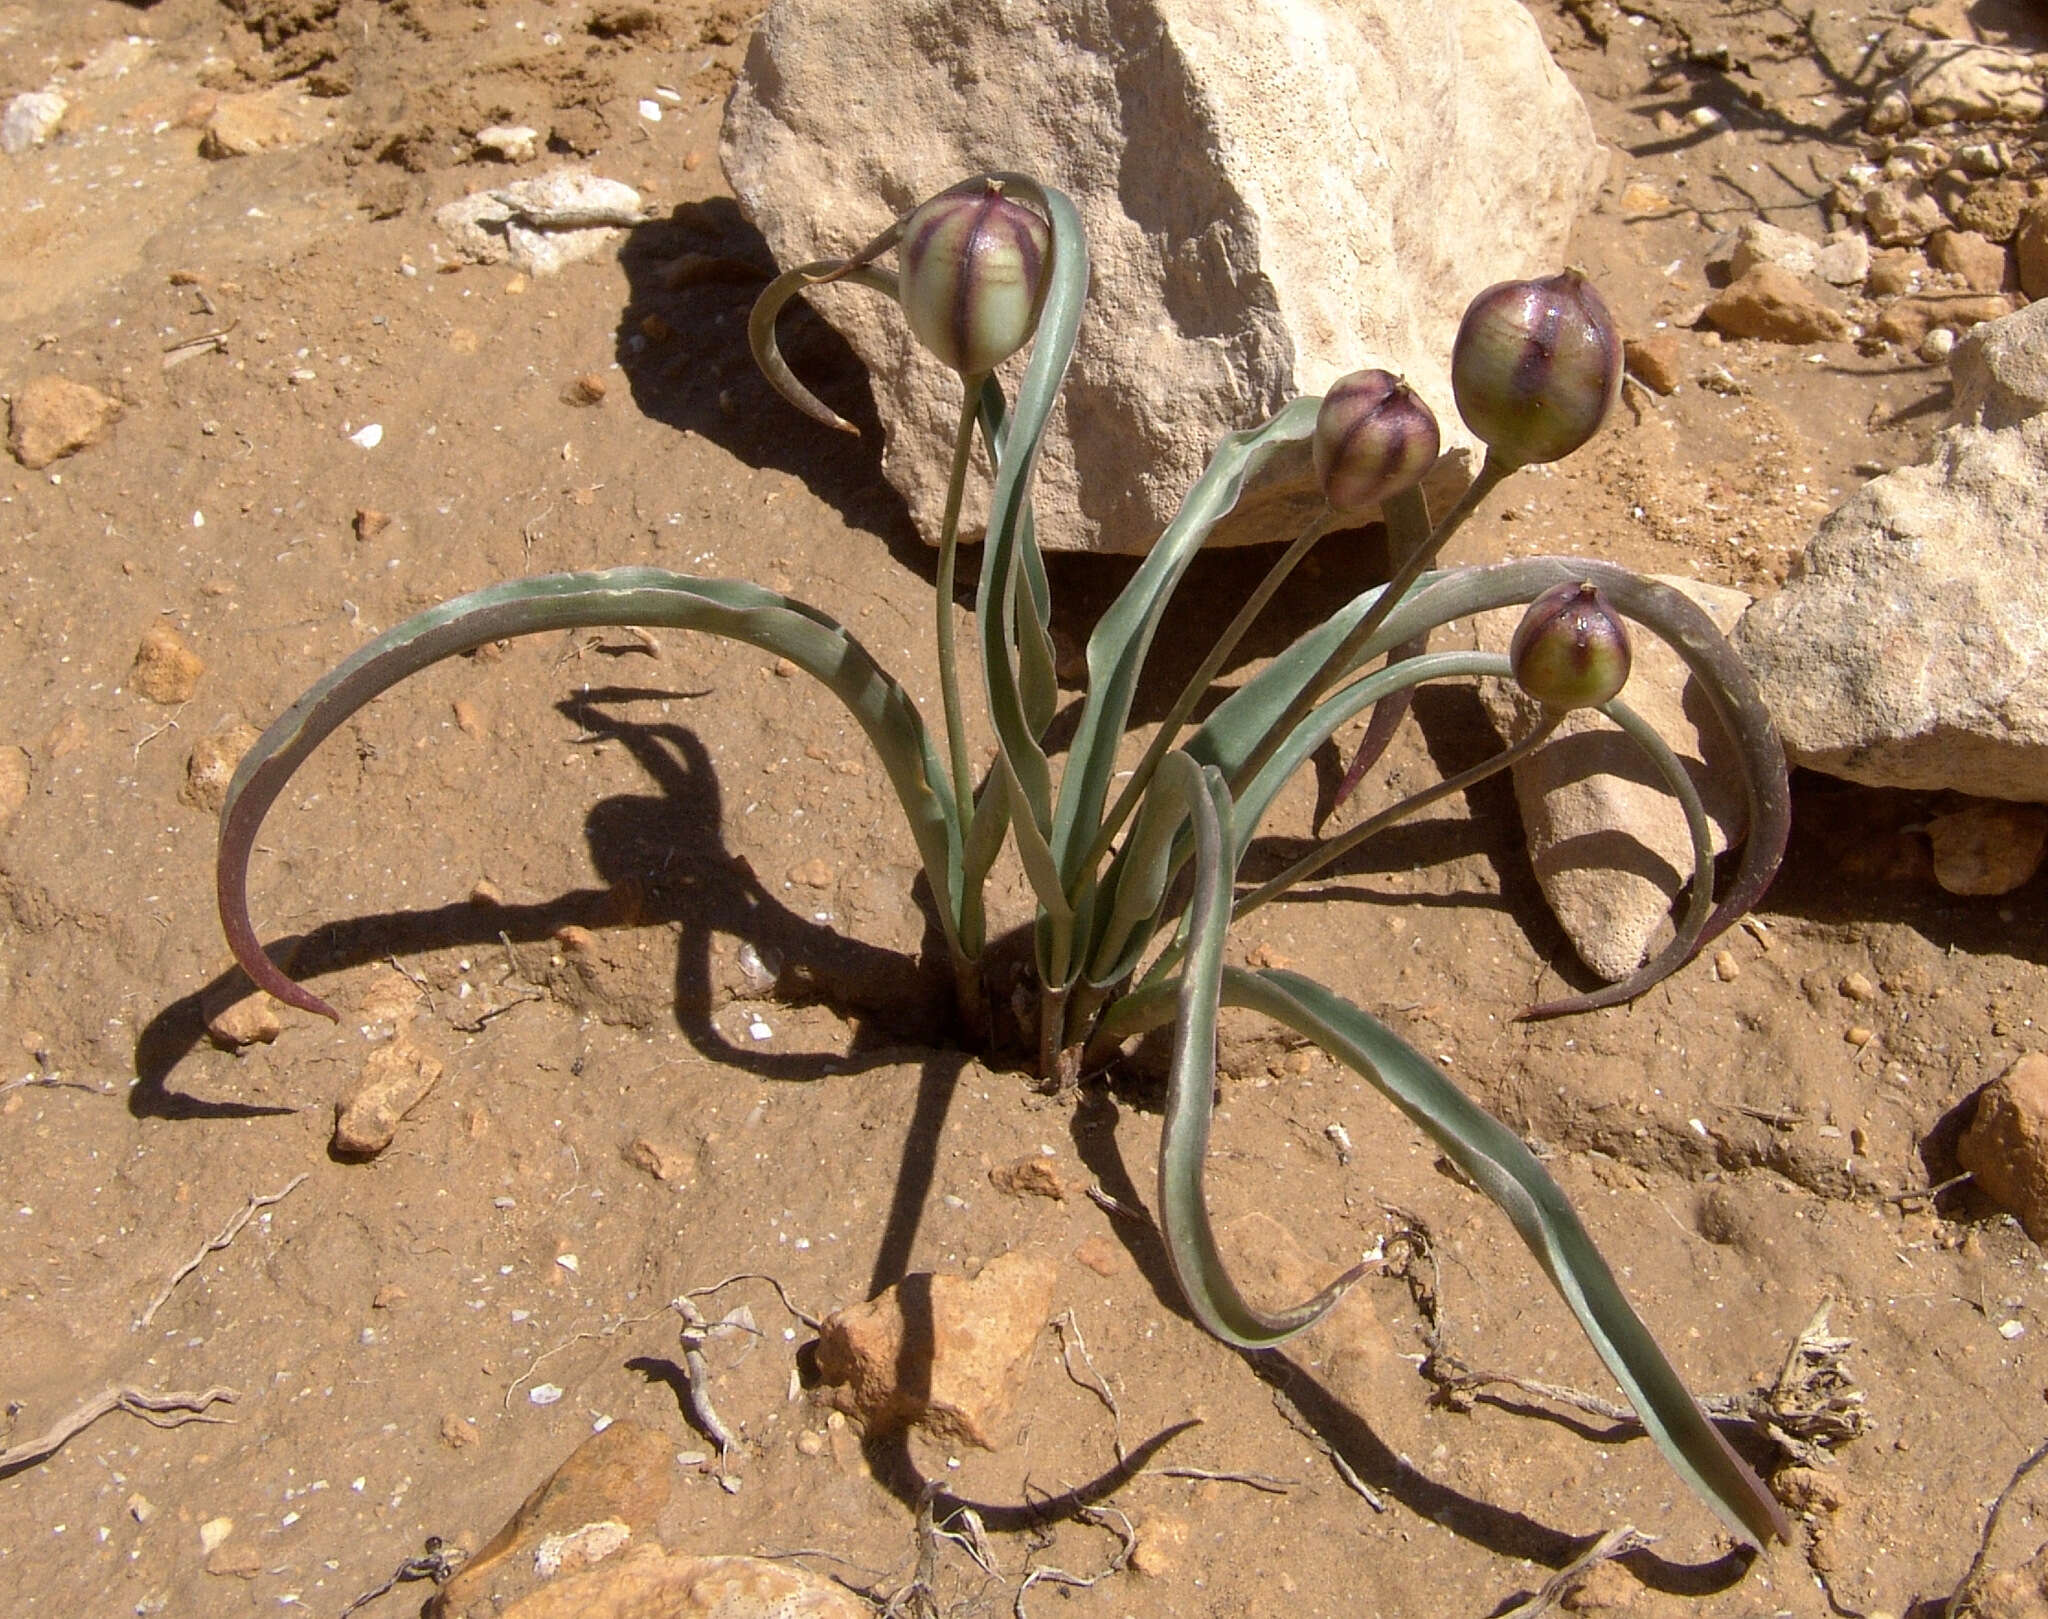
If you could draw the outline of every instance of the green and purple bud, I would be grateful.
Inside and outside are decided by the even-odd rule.
[[[992,181],[981,191],[944,193],[920,206],[904,224],[899,251],[899,299],[914,334],[945,364],[967,377],[986,375],[1028,341],[1038,317],[1051,245],[1050,226],[1036,213],[1007,197]]]
[[[1329,389],[1320,408],[1311,445],[1314,468],[1329,506],[1338,513],[1360,511],[1415,486],[1435,462],[1441,449],[1438,423],[1427,405],[1404,381],[1383,370],[1369,369],[1343,376]]]
[[[1601,426],[1619,394],[1623,365],[1620,337],[1603,300],[1578,271],[1570,269],[1549,278],[1499,283],[1480,293],[1467,308],[1454,343],[1451,368],[1454,393],[1463,420],[1502,463],[1513,466],[1559,460],[1585,444]]]
[[[1524,690],[1548,708],[1562,710],[1601,705],[1620,693],[1630,674],[1632,655],[1626,625],[1592,581],[1567,581],[1545,591],[1530,603],[1511,640],[1509,655],[1514,676]]]

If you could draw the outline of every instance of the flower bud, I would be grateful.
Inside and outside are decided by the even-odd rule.
[[[1550,278],[1499,283],[1480,293],[1467,308],[1453,346],[1452,381],[1458,409],[1469,427],[1501,461],[1511,466],[1558,460],[1579,448],[1595,434],[1618,396],[1622,372],[1621,341],[1603,300],[1576,270],[1569,270]]]
[[[1051,243],[1050,227],[1036,213],[1006,197],[995,183],[976,193],[944,193],[919,207],[904,225],[900,250],[899,298],[913,332],[941,361],[967,377],[985,375],[1029,339],[1037,320]]]
[[[1631,670],[1631,650],[1626,625],[1592,581],[1568,581],[1548,589],[1530,603],[1511,640],[1509,656],[1515,678],[1525,691],[1549,708],[1562,710],[1603,704],[1621,692]]]
[[[1437,421],[1427,405],[1405,382],[1380,369],[1355,372],[1337,380],[1323,399],[1311,444],[1314,468],[1329,506],[1340,513],[1362,510],[1413,487],[1435,462],[1441,445]]]

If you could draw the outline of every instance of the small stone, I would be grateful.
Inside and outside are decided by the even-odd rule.
[[[469,899],[471,904],[482,907],[502,907],[505,901],[503,892],[497,884],[486,878],[477,880],[470,892]]]
[[[1066,1187],[1054,1163],[1041,1155],[1030,1155],[1010,1164],[998,1166],[989,1171],[989,1180],[998,1190],[1017,1196],[1033,1196],[1059,1201],[1066,1198]]]
[[[156,1514],[157,1509],[147,1497],[139,1492],[134,1492],[126,1499],[125,1506],[131,1517],[140,1525],[146,1525]]]
[[[1977,1185],[2000,1206],[2017,1216],[2036,1244],[2048,1244],[2048,1052],[2028,1053],[1980,1092],[1971,1120],[1959,1139],[1956,1151],[1960,1166],[1971,1173]]]
[[[376,538],[390,526],[392,519],[388,513],[372,508],[358,508],[354,515],[352,527],[358,541],[368,541]]]
[[[24,383],[13,393],[10,403],[9,451],[26,469],[37,470],[98,443],[121,412],[120,402],[89,386],[47,374]]]
[[[253,1579],[262,1572],[262,1561],[260,1552],[254,1545],[230,1543],[220,1547],[208,1555],[205,1564],[206,1572],[211,1575],[244,1579]]]
[[[296,121],[280,102],[267,94],[222,96],[206,122],[199,145],[200,156],[214,160],[248,156],[297,144],[300,134]]]
[[[68,110],[68,102],[64,96],[54,91],[23,92],[10,99],[0,117],[0,150],[11,156],[18,156],[44,144],[55,134]]]
[[[1958,228],[1974,231],[1995,242],[2012,241],[2032,198],[2025,182],[2000,177],[1975,186],[1955,205],[1954,222]]]
[[[1849,1487],[1839,1474],[1805,1466],[1792,1466],[1781,1469],[1771,1477],[1771,1490],[1790,1511],[1802,1514],[1833,1514],[1842,1510],[1850,1500]]]
[[[1928,258],[1935,267],[1960,276],[1971,290],[1982,292],[1998,292],[2004,287],[2010,269],[2007,248],[1973,231],[1946,229],[1934,232],[1928,243]]]
[[[1852,1001],[1866,1003],[1874,1000],[1877,991],[1871,980],[1860,971],[1852,971],[1842,976],[1837,989],[1842,996]]]
[[[814,857],[792,868],[789,873],[789,879],[792,883],[815,889],[826,889],[831,887],[835,880],[835,873],[831,865],[821,857]]]
[[[795,1442],[796,1447],[800,1454],[814,1458],[825,1454],[829,1447],[827,1435],[808,1429],[800,1433]]]
[[[1930,819],[1926,829],[1932,847],[1935,879],[1946,892],[1967,896],[1995,896],[2012,892],[2030,881],[2048,853],[2048,806],[1985,801]]]
[[[1293,965],[1292,959],[1274,947],[1270,941],[1262,941],[1247,954],[1248,965],[1257,970],[1286,970]]]
[[[372,1299],[372,1309],[392,1310],[408,1299],[409,1295],[403,1287],[395,1283],[385,1283],[378,1288]]]
[[[473,1425],[455,1413],[447,1413],[440,1419],[439,1434],[441,1441],[451,1449],[464,1449],[478,1445],[481,1437]]]
[[[1772,263],[1759,263],[1722,292],[1705,308],[1704,321],[1728,336],[1792,343],[1823,341],[1847,335],[1848,321],[1827,303],[1817,285]]]
[[[1731,952],[1725,948],[1714,953],[1713,968],[1717,979],[1723,982],[1731,982],[1740,976],[1741,967]]]
[[[602,376],[594,372],[580,375],[565,388],[561,397],[565,404],[581,407],[593,406],[602,403],[607,394],[607,384]]]
[[[206,665],[168,623],[158,619],[144,634],[136,652],[130,682],[142,696],[160,705],[175,706],[191,700]]]
[[[1628,1613],[1637,1608],[1643,1592],[1642,1583],[1618,1562],[1607,1560],[1596,1564],[1559,1599],[1559,1606],[1568,1612],[1595,1615]]]
[[[373,1157],[391,1144],[400,1121],[429,1093],[443,1073],[442,1064],[402,1036],[369,1052],[358,1075],[336,1101],[336,1118],[331,1145],[337,1154],[353,1157]]]
[[[941,1439],[994,1450],[1007,1434],[1009,1415],[1035,1342],[1051,1314],[1056,1267],[1045,1257],[1015,1250],[991,1261],[973,1276],[912,1274],[872,1301],[835,1312],[822,1325],[816,1354],[820,1377],[838,1408],[857,1419],[871,1435],[917,1424]]]
[[[234,1531],[234,1520],[224,1515],[203,1521],[199,1528],[199,1537],[203,1553],[209,1556],[223,1544]]]
[[[1096,1232],[1083,1239],[1073,1252],[1073,1258],[1085,1268],[1103,1277],[1111,1277],[1130,1267],[1131,1261],[1125,1249],[1105,1234]]]
[[[1856,230],[1842,230],[1829,233],[1815,257],[1815,271],[1824,280],[1835,286],[1857,286],[1864,282],[1869,272],[1872,258],[1868,239]]]
[[[277,1003],[267,993],[257,990],[237,968],[222,990],[201,994],[201,1010],[208,1036],[217,1047],[231,1051],[275,1041],[283,1031]]]
[[[628,1163],[648,1173],[663,1183],[681,1181],[687,1177],[692,1160],[677,1148],[642,1136],[633,1139],[623,1150],[622,1155]]]
[[[1888,298],[1910,293],[1920,286],[1930,267],[1919,253],[1898,251],[1879,254],[1872,258],[1865,282],[1866,291],[1874,298]]]
[[[1938,200],[1928,191],[1924,182],[1918,179],[1888,180],[1867,191],[1863,198],[1864,222],[1871,238],[1879,244],[1889,246],[1918,244],[1948,223]]]
[[[1136,1528],[1136,1542],[1130,1555],[1129,1566],[1144,1577],[1159,1578],[1175,1573],[1188,1543],[1190,1528],[1185,1520],[1161,1514],[1145,1518]]]
[[[1682,383],[1682,354],[1679,339],[1673,333],[1662,333],[1646,339],[1629,339],[1623,344],[1626,371],[1660,396],[1670,396]]]
[[[0,827],[26,804],[32,775],[31,757],[25,749],[11,745],[0,745]]]
[[[492,125],[477,131],[474,138],[478,151],[506,162],[519,163],[533,160],[538,152],[539,131],[527,126]]]
[[[1919,344],[1915,352],[1920,359],[1931,365],[1937,365],[1946,361],[1952,353],[1957,343],[1956,333],[1947,327],[1938,327],[1929,331]]]
[[[1864,1025],[1852,1025],[1845,1032],[1843,1037],[1845,1042],[1859,1049],[1869,1044],[1875,1037],[1874,1031]]]
[[[423,998],[423,990],[411,978],[389,966],[376,968],[356,1004],[357,1019],[370,1028],[387,1027],[395,1031],[404,1029],[412,1021]]]
[[[2030,299],[2048,298],[2048,201],[2030,205],[2022,215],[2014,233],[2013,246],[2020,289]]]
[[[179,801],[208,813],[219,813],[236,767],[262,734],[252,725],[238,722],[228,729],[197,741],[188,757],[184,780],[178,792]]]
[[[482,739],[487,733],[487,727],[475,705],[466,699],[455,699],[451,706],[452,715],[459,729],[466,735],[474,739]]]
[[[2000,319],[2011,313],[2011,306],[2003,294],[1927,294],[1900,298],[1885,309],[1874,326],[1875,335],[1908,348],[1916,348],[1937,326],[1962,331],[1983,323]]]

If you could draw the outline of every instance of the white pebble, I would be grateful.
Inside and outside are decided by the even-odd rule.
[[[560,1401],[564,1392],[562,1387],[549,1383],[533,1386],[529,1391],[529,1402],[537,1406],[549,1406]]]
[[[384,433],[381,424],[373,422],[349,435],[350,441],[364,449],[372,449],[381,443]]]
[[[649,122],[660,123],[663,117],[663,108],[658,101],[651,99],[641,99],[638,103],[638,111],[641,117]]]

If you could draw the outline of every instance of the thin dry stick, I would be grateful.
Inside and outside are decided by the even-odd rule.
[[[1176,1466],[1144,1470],[1157,1476],[1205,1481],[1242,1484],[1265,1493],[1286,1495],[1297,1482],[1257,1473],[1217,1471],[1187,1466]]]
[[[820,1317],[804,1310],[793,1301],[782,1283],[773,1274],[757,1272],[736,1273],[708,1286],[690,1290],[687,1297],[700,1298],[715,1293],[736,1282],[744,1280],[759,1280],[767,1282],[776,1292],[785,1309],[808,1328],[818,1330],[822,1323]]]
[[[2048,1458],[2048,1443],[2044,1443],[2021,1462],[1995,1501],[1987,1517],[1978,1549],[1968,1569],[1942,1610],[1942,1619],[1955,1619],[1965,1604],[1974,1597],[1974,1589],[1982,1574],[2005,1506],[2027,1475]]]
[[[1013,1605],[1014,1619],[1028,1619],[1025,1610],[1025,1598],[1034,1584],[1042,1582],[1083,1589],[1091,1587],[1121,1571],[1128,1565],[1137,1545],[1137,1536],[1129,1518],[1117,1508],[1107,1506],[1081,1507],[1076,1514],[1080,1520],[1099,1527],[1111,1528],[1111,1517],[1118,1521],[1114,1527],[1121,1544],[1107,1566],[1096,1574],[1083,1576],[1046,1565],[1033,1566],[1026,1574],[1016,1594]]]
[[[1113,1451],[1120,1466],[1127,1460],[1123,1439],[1119,1406],[1106,1381],[1095,1365],[1082,1335],[1075,1312],[1070,1308],[1052,1322],[1061,1335],[1063,1365],[1071,1381],[1095,1394],[1108,1409],[1113,1421]],[[1077,1348],[1092,1382],[1079,1375],[1074,1368],[1072,1355]]]
[[[226,1387],[214,1387],[201,1392],[152,1393],[129,1386],[110,1386],[76,1407],[41,1436],[0,1451],[0,1475],[52,1455],[78,1433],[114,1410],[125,1410],[159,1427],[177,1427],[191,1421],[219,1422],[227,1419],[204,1414],[213,1403],[232,1403],[240,1397],[237,1391]],[[170,1420],[158,1421],[159,1414],[170,1415]]]
[[[1383,1513],[1388,1510],[1385,1498],[1365,1482],[1339,1450],[1308,1421],[1282,1389],[1277,1387],[1272,1391],[1275,1405],[1289,1425],[1329,1460],[1344,1484],[1360,1496],[1376,1512]]]
[[[138,1331],[148,1326],[157,1312],[169,1299],[180,1282],[198,1268],[209,1254],[227,1248],[259,1209],[279,1203],[309,1177],[307,1172],[301,1172],[276,1193],[250,1197],[243,1209],[210,1241],[172,1275],[159,1294],[154,1298],[134,1324],[133,1330]]]
[[[503,1408],[509,1410],[512,1393],[534,1373],[541,1362],[572,1347],[577,1343],[586,1340],[607,1338],[626,1328],[658,1319],[665,1312],[657,1311],[640,1317],[624,1318],[600,1329],[579,1331],[570,1338],[536,1355],[525,1370],[508,1387],[503,1398]]]
[[[1623,1556],[1654,1544],[1655,1537],[1645,1536],[1628,1524],[1603,1534],[1588,1550],[1554,1575],[1532,1598],[1501,1615],[1501,1619],[1535,1619],[1555,1605],[1577,1585],[1591,1568],[1602,1562]]]
[[[721,1472],[725,1467],[729,1456],[739,1443],[713,1407],[707,1391],[712,1377],[701,1349],[714,1328],[687,1294],[672,1301],[671,1307],[682,1317],[684,1324],[680,1334],[683,1351],[687,1398],[692,1418],[700,1429],[719,1446]]]

